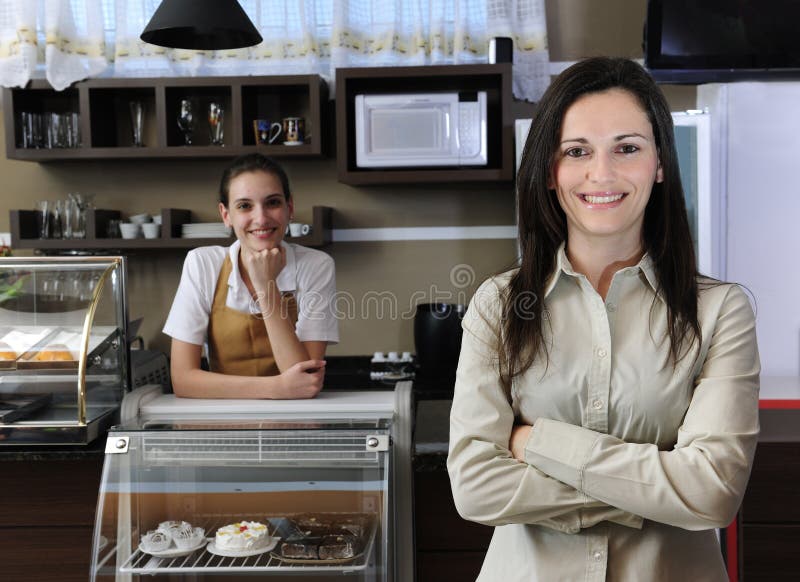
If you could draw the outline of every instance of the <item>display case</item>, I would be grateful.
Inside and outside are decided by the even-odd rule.
[[[37,257],[33,258],[0,258],[0,446],[19,445],[86,444],[95,439],[113,423],[124,393],[130,388],[130,376],[125,287],[125,262],[123,257]]]
[[[328,392],[311,401],[240,401],[180,399],[151,388],[137,389],[131,394],[147,404],[139,408],[135,418],[110,429],[96,517],[91,580],[150,580],[184,575],[199,579],[247,575],[273,580],[343,580],[379,582],[413,579],[410,494],[411,383],[393,392]],[[123,415],[129,415],[136,405],[123,404]]]

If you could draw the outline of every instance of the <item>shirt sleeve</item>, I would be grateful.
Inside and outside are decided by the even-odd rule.
[[[296,333],[299,341],[326,341],[333,344],[339,342],[338,323],[334,310],[334,301],[336,293],[335,266],[333,259],[326,254],[319,251],[313,251],[304,257],[298,265],[298,319],[296,327]]]
[[[756,341],[755,319],[747,297],[737,286],[730,286],[716,316],[716,324],[706,328],[712,332],[709,347],[675,446],[671,451],[661,451],[653,444],[627,443],[615,437],[563,422],[546,419],[537,420],[526,444],[526,461],[533,467],[591,497],[649,519],[689,530],[696,530],[727,526],[736,514],[746,487],[759,432],[758,401],[760,367]]]
[[[163,332],[175,339],[196,345],[201,345],[205,342],[213,297],[214,285],[218,273],[209,272],[210,266],[204,262],[196,250],[188,252],[185,260],[178,288],[164,327]],[[209,288],[209,276],[212,284]]]
[[[514,422],[514,414],[510,398],[500,386],[497,362],[496,326],[500,321],[500,298],[496,282],[490,279],[478,289],[463,320],[463,337],[450,420],[450,444],[447,464],[455,503],[461,517],[488,525],[503,525],[511,523],[539,524],[568,533],[577,533],[580,529],[606,520],[637,528],[641,527],[642,521],[640,517],[592,499],[572,486],[559,481],[535,466],[517,461],[510,453],[508,445]]]

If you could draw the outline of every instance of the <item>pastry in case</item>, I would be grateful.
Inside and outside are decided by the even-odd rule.
[[[289,520],[289,529],[291,533],[280,546],[280,557],[293,560],[345,560],[357,557],[364,549],[370,524],[370,516],[363,514],[304,514],[296,516]]]
[[[45,362],[68,361],[73,361],[76,359],[68,348],[62,344],[54,344],[37,351],[33,357],[29,358],[32,361]]]
[[[261,523],[252,521],[241,521],[221,527],[217,530],[215,538],[215,545],[218,550],[227,551],[245,551],[261,549],[267,546],[273,540],[269,535],[267,526]]]

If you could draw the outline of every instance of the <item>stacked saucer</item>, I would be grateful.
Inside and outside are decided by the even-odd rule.
[[[226,238],[231,236],[231,229],[220,222],[217,223],[195,223],[183,224],[181,228],[181,234],[182,238]]]

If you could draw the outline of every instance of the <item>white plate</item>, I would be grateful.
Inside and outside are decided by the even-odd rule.
[[[139,550],[146,554],[161,558],[173,558],[186,556],[203,547],[207,542],[207,538],[202,538],[198,544],[194,547],[185,549],[174,547],[161,551],[147,551],[143,548],[141,542],[139,546]]]
[[[265,546],[259,549],[235,551],[217,549],[214,541],[213,540],[207,545],[206,550],[211,553],[219,556],[236,558],[241,557],[248,557],[258,555],[274,549],[281,538],[279,537],[272,537],[270,542]]]
[[[304,142],[300,141],[285,141],[284,140],[283,145],[290,146],[295,146],[304,145]]]

